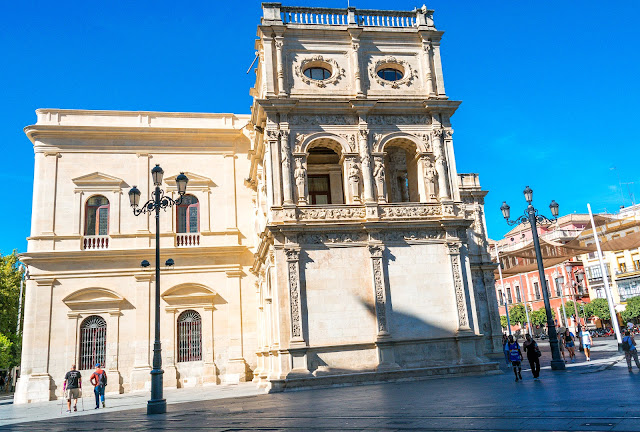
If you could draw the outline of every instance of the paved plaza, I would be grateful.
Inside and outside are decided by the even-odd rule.
[[[582,354],[578,352],[578,362],[568,365],[567,372],[552,372],[548,366],[548,344],[542,341],[543,355],[541,381],[534,381],[528,369],[523,370],[524,381],[516,383],[508,370],[501,375],[440,378],[417,381],[310,390],[261,395],[250,383],[236,386],[178,390],[165,393],[169,403],[167,414],[147,417],[144,407],[148,395],[144,393],[107,398],[108,408],[76,414],[59,414],[60,402],[14,406],[10,404],[0,405],[0,429],[22,431],[73,431],[107,430],[111,431],[176,430],[240,431],[244,430],[333,431],[371,430],[382,431],[428,430],[449,431],[511,431],[516,430],[539,431],[640,431],[640,412],[637,401],[640,370],[628,373],[623,356],[616,352],[613,340],[597,340],[592,362],[585,362]],[[91,400],[87,397],[84,408],[92,408]],[[48,417],[47,421],[26,421],[41,419]]]

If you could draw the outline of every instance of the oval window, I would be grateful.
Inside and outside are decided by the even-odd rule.
[[[396,69],[390,68],[384,68],[379,70],[378,69],[377,75],[381,78],[387,81],[396,81],[400,80],[404,76],[402,72]]]
[[[322,67],[310,67],[304,70],[304,75],[311,79],[316,80],[323,80],[327,79],[331,76],[331,72],[327,69]]]

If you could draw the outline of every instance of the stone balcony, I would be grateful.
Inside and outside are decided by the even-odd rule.
[[[281,207],[272,207],[271,222],[277,224],[297,223],[302,222],[306,224],[313,223],[342,222],[387,221],[414,220],[437,220],[457,217],[462,214],[458,205],[454,203],[435,203],[400,203],[364,205],[358,204],[336,205],[316,205]]]
[[[108,249],[109,245],[110,237],[107,235],[87,235],[82,237],[82,249],[87,250],[97,250]]]
[[[310,26],[351,26],[385,29],[383,28],[424,28],[435,30],[433,19],[433,10],[426,9],[426,7],[409,11],[397,11],[348,8],[342,9],[338,8],[294,7],[283,6],[279,3],[263,3],[263,25]]]

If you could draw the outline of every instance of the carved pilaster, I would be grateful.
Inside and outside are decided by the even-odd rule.
[[[378,337],[388,337],[389,333],[387,321],[386,308],[386,291],[383,259],[384,245],[370,245],[369,250],[372,262],[372,271],[376,313]]]
[[[387,193],[386,188],[386,182],[384,160],[384,154],[375,154],[374,157],[374,161],[373,176],[375,180],[376,188],[376,192],[378,203],[387,203],[386,196]]]
[[[375,202],[373,191],[373,179],[370,154],[368,142],[368,130],[360,129],[358,135],[359,151],[362,168],[363,185],[364,199],[365,203],[371,203]]]
[[[450,256],[453,281],[458,315],[458,323],[459,327],[458,331],[469,331],[470,329],[468,317],[465,292],[462,273],[460,253],[460,243],[447,243],[448,252]]]
[[[279,134],[281,159],[282,175],[283,199],[283,204],[288,205],[294,204],[291,177],[292,177],[291,162],[291,152],[289,140],[289,130],[281,130]]]
[[[283,56],[282,51],[284,38],[281,36],[276,36],[275,39],[276,55],[276,59],[277,63],[276,65],[278,85],[278,95],[287,95],[284,87],[284,73]]]
[[[425,202],[432,202],[437,200],[437,186],[436,181],[437,175],[435,165],[431,156],[429,155],[421,155],[420,160],[422,167],[424,175],[424,192]]]
[[[438,178],[438,191],[440,200],[449,200],[451,196],[447,168],[447,164],[443,140],[443,130],[435,130],[433,136],[433,149],[436,160],[435,163],[435,167]]]
[[[296,186],[297,200],[298,205],[307,205],[307,175],[306,154],[295,154],[295,164],[294,177]]]
[[[347,174],[349,189],[349,194],[352,203],[360,203],[361,201],[360,194],[359,189],[360,191],[360,170],[356,161],[355,156],[345,156],[345,162],[348,166],[347,170]]]
[[[302,323],[302,305],[300,279],[299,268],[299,250],[293,248],[285,249],[285,251],[287,262],[290,309],[291,321],[291,342],[304,342]]]

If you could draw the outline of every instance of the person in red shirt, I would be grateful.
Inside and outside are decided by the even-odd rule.
[[[99,363],[95,365],[96,368],[90,379],[91,384],[94,386],[94,391],[96,403],[95,409],[98,409],[100,401],[102,402],[102,407],[105,408],[105,398],[104,394],[107,383],[107,376],[105,371],[100,368],[100,364]]]

